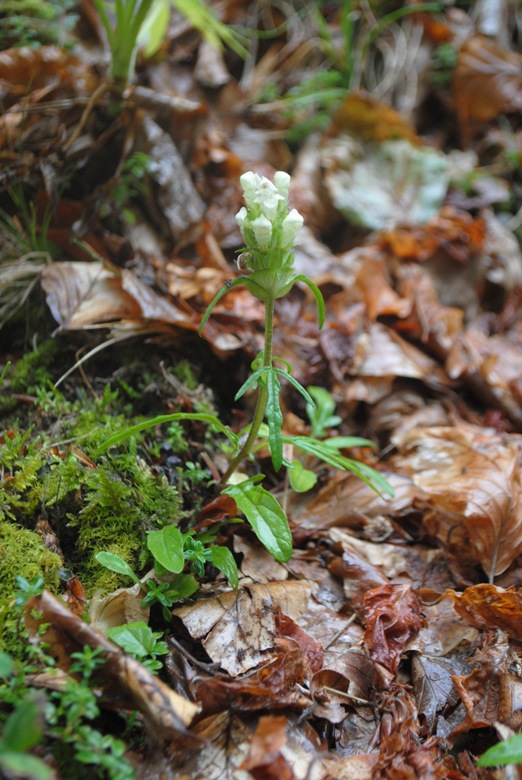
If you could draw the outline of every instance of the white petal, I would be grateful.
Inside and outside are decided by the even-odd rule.
[[[270,245],[272,234],[272,223],[263,214],[252,221],[251,225],[255,238],[260,249],[267,249]]]

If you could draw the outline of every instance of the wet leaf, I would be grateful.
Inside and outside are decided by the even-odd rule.
[[[515,640],[522,641],[522,595],[515,589],[506,590],[497,586],[485,584],[479,584],[465,589],[460,595],[453,590],[447,591],[445,595],[451,598],[458,613],[464,620],[474,627],[482,630],[497,629],[504,631]]]
[[[423,621],[420,613],[420,605],[417,597],[408,586],[403,586],[388,584],[369,590],[363,598],[363,607],[366,623],[366,629],[364,641],[372,659],[376,661],[392,672],[396,672],[401,659],[401,655],[410,637],[416,633],[422,625]]]

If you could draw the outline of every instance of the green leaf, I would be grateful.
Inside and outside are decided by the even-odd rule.
[[[100,552],[95,555],[95,559],[103,566],[113,572],[130,577],[137,584],[141,584],[140,580],[126,561],[118,555],[110,552]]]
[[[288,561],[292,552],[292,538],[287,518],[282,508],[273,495],[258,485],[251,479],[236,485],[229,485],[222,492],[232,497],[262,543],[277,561],[284,562]],[[264,475],[258,475],[254,480],[262,479]]]
[[[293,281],[300,281],[306,284],[310,289],[314,295],[318,311],[318,321],[320,330],[323,326],[325,318],[325,307],[323,295],[317,286],[304,274],[299,274],[294,277]]]
[[[5,653],[0,652],[0,677],[9,677],[13,673],[14,667],[14,661],[11,656]]]
[[[149,655],[156,643],[156,639],[150,627],[143,621],[136,621],[125,625],[112,627],[107,632],[108,637],[127,653],[140,658]]]
[[[171,414],[158,416],[132,426],[108,439],[95,451],[95,455],[97,456],[119,442],[137,433],[165,423],[189,420],[194,420],[207,423],[212,427],[226,435],[233,445],[237,448],[238,442],[238,437],[225,425],[215,416],[206,413],[175,413]]]
[[[477,763],[478,767],[486,767],[495,765],[522,764],[522,734],[516,734],[508,739],[493,746],[484,753],[481,756]]]
[[[177,574],[181,572],[185,563],[185,558],[183,552],[183,538],[181,533],[177,527],[170,525],[156,531],[150,531],[147,535],[147,547],[155,558],[166,570]]]
[[[21,753],[7,751],[0,753],[0,768],[4,769],[11,774],[24,777],[30,780],[50,780],[55,776],[54,771],[41,760],[38,757]]]
[[[275,373],[282,376],[290,382],[305,399],[307,402],[307,404],[314,406],[314,402],[313,400],[305,388],[290,374],[285,371],[281,369],[274,368]]]
[[[271,370],[269,366],[265,366],[260,369],[254,372],[244,383],[237,392],[234,398],[236,401],[244,395],[246,391],[256,384],[262,375],[267,372]]]
[[[3,746],[9,751],[14,753],[27,751],[36,745],[42,737],[42,728],[40,722],[41,713],[37,703],[34,699],[28,696],[21,702],[9,717],[5,725],[2,737]]]
[[[223,546],[214,546],[210,548],[211,557],[210,555],[212,564],[224,574],[234,589],[238,589],[238,568],[234,556],[228,548]]]
[[[284,442],[292,443],[297,447],[309,453],[331,465],[342,470],[351,471],[376,492],[380,494],[384,492],[392,496],[394,495],[393,489],[385,478],[375,470],[365,464],[355,460],[347,458],[339,454],[333,447],[329,447],[326,443],[309,437],[298,436],[284,438]]]
[[[291,487],[296,492],[305,492],[314,487],[317,482],[317,477],[314,472],[305,468],[299,460],[292,460],[292,469],[289,469],[288,474]]]
[[[193,593],[199,589],[199,584],[193,574],[179,574],[174,579],[171,585],[172,590],[176,591],[180,598],[189,598]]]
[[[167,31],[170,17],[170,5],[168,0],[155,0],[152,5],[143,23],[139,32],[137,41],[142,50],[144,56],[148,58],[152,57],[159,49]]]
[[[324,439],[323,444],[336,450],[353,448],[354,447],[370,447],[375,450],[376,444],[370,440],[358,437],[337,436]]]
[[[206,323],[209,318],[211,313],[215,306],[228,291],[233,288],[240,285],[245,284],[245,280],[240,277],[232,281],[227,284],[222,288],[218,292],[207,308],[201,321],[199,328],[199,334],[201,335],[203,329]]]
[[[279,398],[281,390],[281,386],[276,373],[277,369],[271,368],[267,375],[267,391],[268,395],[266,409],[265,413],[269,428],[269,438],[270,450],[273,464],[276,471],[280,469],[283,463],[282,430],[283,420],[283,416],[281,411]]]

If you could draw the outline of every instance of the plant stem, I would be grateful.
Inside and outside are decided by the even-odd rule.
[[[254,416],[247,439],[242,447],[236,455],[232,459],[227,470],[220,481],[220,485],[224,485],[239,465],[249,454],[257,438],[259,430],[264,418],[268,394],[266,386],[260,382],[258,386],[258,393],[256,406]],[[265,302],[265,341],[263,355],[263,367],[272,367],[272,359],[273,323],[275,299],[271,298]]]

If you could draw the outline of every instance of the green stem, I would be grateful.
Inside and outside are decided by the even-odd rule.
[[[227,470],[220,481],[220,485],[224,485],[240,464],[250,453],[258,435],[259,430],[264,418],[268,394],[267,389],[265,384],[260,383],[258,386],[258,393],[256,406],[254,416],[248,436],[244,444],[240,450],[232,459]],[[271,298],[265,301],[265,341],[263,355],[263,367],[272,367],[272,359],[273,325],[275,299]]]

